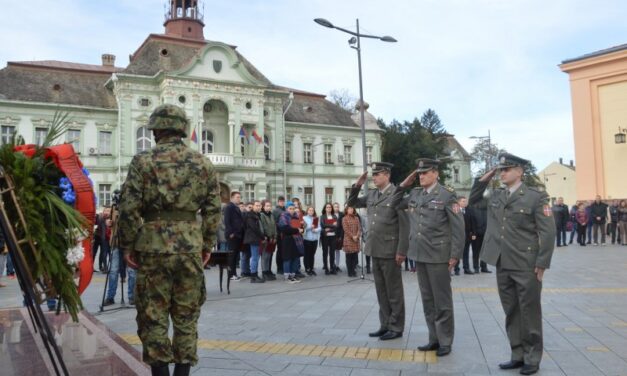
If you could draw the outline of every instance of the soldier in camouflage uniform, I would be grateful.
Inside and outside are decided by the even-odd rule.
[[[176,106],[166,104],[156,108],[150,117],[148,127],[153,131],[157,145],[150,150],[136,155],[131,162],[121,196],[119,226],[119,242],[129,266],[137,269],[135,299],[137,314],[138,333],[143,345],[143,360],[151,366],[153,375],[169,375],[168,363],[175,363],[174,375],[188,375],[191,367],[197,363],[197,323],[202,305],[206,297],[203,268],[209,259],[220,217],[220,206],[218,182],[212,164],[204,157],[184,144],[181,137],[185,137],[187,121],[184,110]],[[173,323],[173,342],[168,337],[169,318]],[[197,220],[196,213],[201,215],[202,221]]]

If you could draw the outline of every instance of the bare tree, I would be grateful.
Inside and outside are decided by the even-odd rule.
[[[348,89],[345,88],[341,89],[335,89],[330,92],[328,98],[329,96],[330,101],[334,103],[340,107],[352,113],[356,112],[355,111],[355,106],[357,102],[357,98],[350,93]]]

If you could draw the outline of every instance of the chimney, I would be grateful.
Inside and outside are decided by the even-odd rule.
[[[563,163],[563,158],[560,157],[559,160],[560,165],[564,164]]]
[[[111,54],[102,54],[102,65],[104,66],[113,67],[115,63],[115,55]]]
[[[574,167],[574,163],[573,160],[570,160],[570,163],[569,163],[571,167]]]

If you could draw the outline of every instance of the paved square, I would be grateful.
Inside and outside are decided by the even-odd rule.
[[[279,280],[262,284],[252,284],[245,281],[231,283],[231,296],[219,292],[217,268],[206,272],[208,295],[199,323],[199,365],[193,369],[195,375],[325,375],[378,375],[515,375],[517,371],[501,371],[496,364],[509,359],[509,346],[504,330],[504,317],[496,290],[495,274],[463,275],[453,278],[456,331],[452,354],[439,360],[433,352],[423,353],[415,349],[426,342],[427,334],[415,274],[404,271],[407,322],[403,338],[386,342],[370,339],[366,333],[378,329],[378,310],[373,283],[366,281],[348,282],[346,275],[308,277],[299,284],[288,284]],[[581,246],[556,247],[551,269],[546,273],[543,294],[544,338],[545,351],[539,375],[627,375],[627,246]],[[105,275],[97,274],[83,298],[86,308],[130,343],[142,348],[136,334],[135,309],[98,313]],[[17,282],[4,280],[11,285],[0,290],[0,308],[20,305]]]

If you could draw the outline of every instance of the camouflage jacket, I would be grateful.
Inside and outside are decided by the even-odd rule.
[[[217,228],[220,221],[220,208],[219,189],[216,174],[212,165],[204,156],[188,147],[178,138],[169,137],[161,140],[150,150],[136,155],[131,162],[127,178],[122,188],[118,229],[120,249],[127,254],[131,252],[158,253],[170,254],[181,253],[210,252],[215,242]],[[200,221],[196,219],[196,213],[200,213]]]

